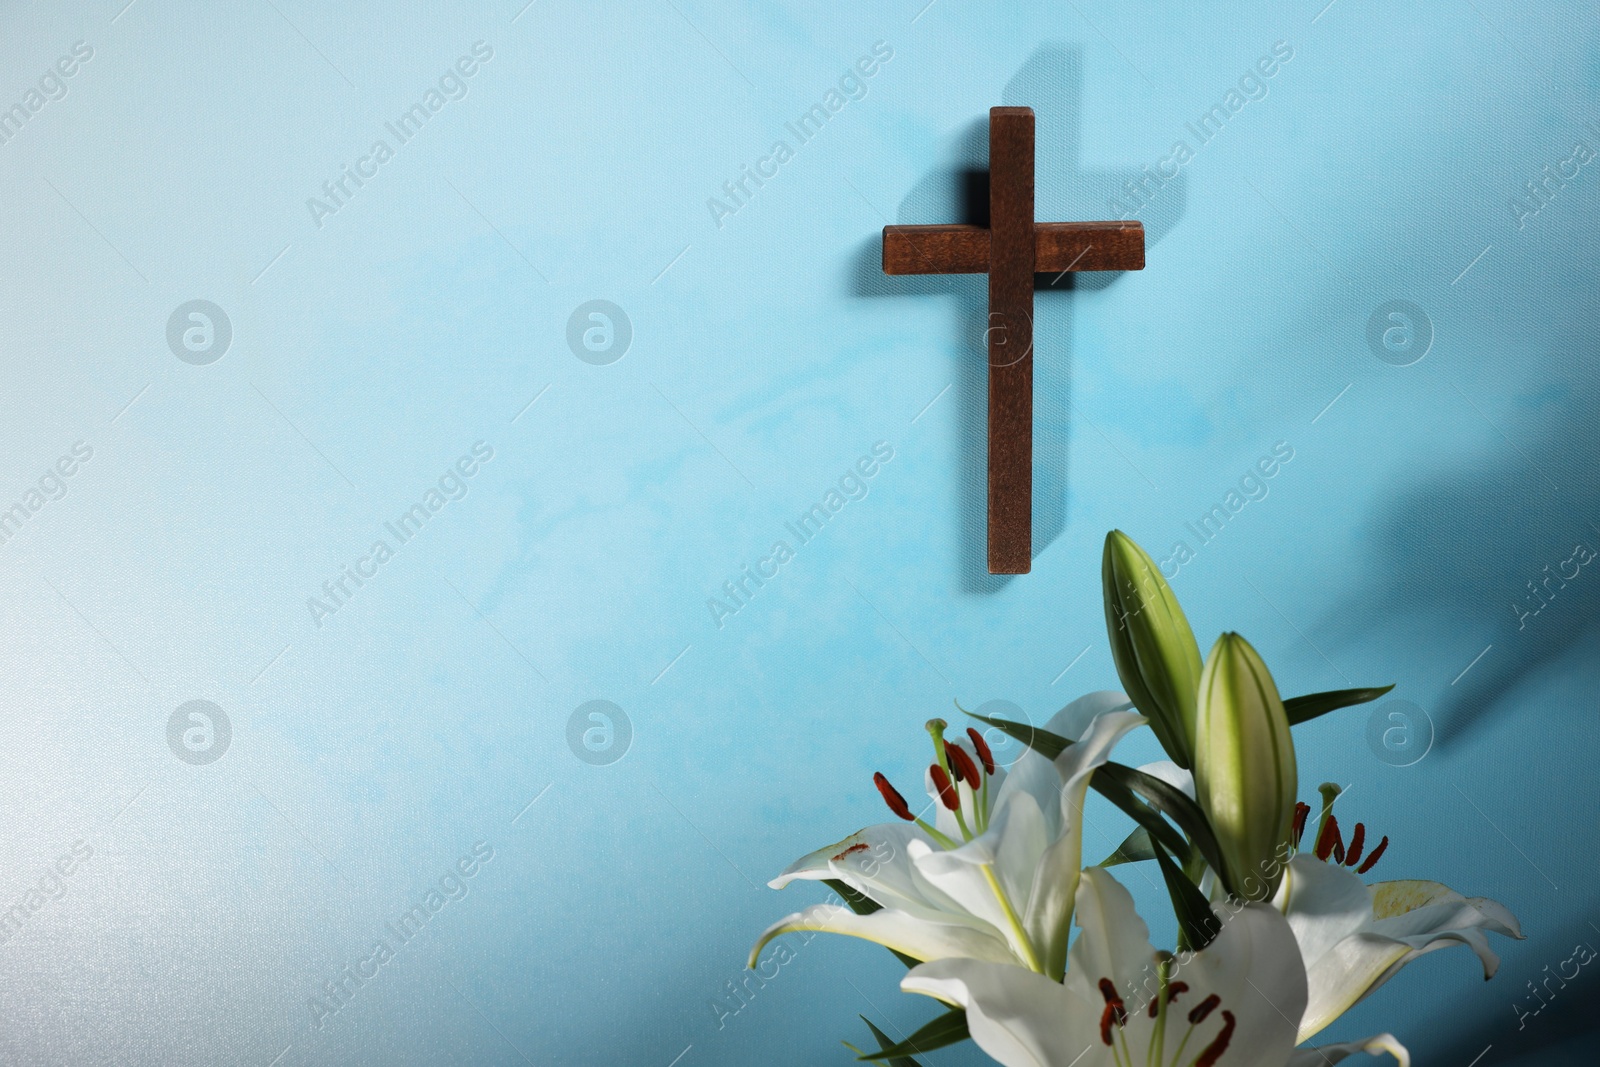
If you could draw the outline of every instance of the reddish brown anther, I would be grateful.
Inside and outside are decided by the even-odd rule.
[[[1310,810],[1310,805],[1303,802],[1296,802],[1292,827],[1293,844],[1298,848],[1302,838]]]
[[[1363,823],[1356,822],[1343,862],[1347,866],[1355,866],[1359,861],[1363,850],[1365,829]]]
[[[874,782],[887,805],[894,814],[905,821],[915,821],[915,817],[904,799],[881,772],[874,774]]]
[[[1209,995],[1188,1012],[1188,1020],[1191,1025],[1197,1025],[1205,1020],[1220,1002],[1220,997],[1214,993]]]
[[[957,772],[959,780],[963,781],[975,790],[981,787],[981,779],[976,765],[962,747],[955,744],[946,744],[946,751],[953,770]]]
[[[1223,1028],[1195,1061],[1195,1067],[1214,1067],[1228,1047],[1236,1025],[1236,1019],[1232,1012],[1223,1010]]]
[[[957,791],[943,768],[936,763],[930,766],[930,773],[941,801],[949,811],[959,811],[959,797]]]
[[[1175,998],[1189,988],[1186,983],[1179,981],[1170,983],[1165,989],[1165,1002],[1169,1007]],[[1159,1014],[1159,1007],[1163,996],[1162,991],[1158,990],[1157,995],[1149,1001],[1148,1013],[1151,1018],[1157,1018]]]
[[[1384,852],[1388,843],[1388,839],[1386,835],[1381,838],[1377,847],[1370,853],[1365,861],[1357,869],[1357,874],[1365,874],[1373,867]]]
[[[980,760],[986,773],[991,776],[995,774],[996,768],[991,749],[980,733],[971,727],[967,727],[967,733]]]
[[[1106,1001],[1101,1020],[1101,1033],[1102,1041],[1109,1046],[1113,1044],[1111,1030],[1113,1022],[1120,1027],[1125,1025],[1128,1014],[1122,999],[1117,993],[1114,985],[1109,978],[1103,977],[1098,981],[1098,987]]]
[[[1343,849],[1336,818],[1330,813],[1322,827],[1315,848],[1315,855],[1320,860],[1326,860],[1334,851],[1336,845],[1342,856]]]

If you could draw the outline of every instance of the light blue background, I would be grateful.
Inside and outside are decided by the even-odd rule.
[[[1343,811],[1392,839],[1379,876],[1434,878],[1512,906],[1528,930],[1489,985],[1461,948],[1421,960],[1326,1036],[1394,1030],[1424,1064],[1587,1063],[1592,975],[1517,1027],[1539,981],[1596,930],[1596,575],[1586,570],[1519,631],[1511,605],[1581,542],[1600,549],[1596,426],[1597,162],[1519,226],[1509,201],[1583,137],[1600,148],[1600,31],[1591,6],[1473,0],[1142,5],[933,3],[740,5],[706,0],[410,5],[117,1],[4,6],[0,106],[10,106],[79,40],[94,54],[0,149],[4,244],[0,507],[11,506],[78,440],[94,454],[1,549],[4,714],[0,719],[0,909],[23,900],[76,841],[93,852],[0,948],[0,1058],[37,1064],[843,1064],[861,1014],[908,1033],[935,1005],[897,992],[898,963],[874,946],[818,937],[736,1014],[715,1006],[761,928],[820,894],[763,885],[794,856],[884,817],[870,775],[919,779],[926,717],[1003,698],[1040,720],[1079,692],[1115,686],[1099,605],[1099,545],[1118,526],[1164,557],[1178,538],[1199,550],[1173,581],[1204,641],[1235,628],[1257,643],[1289,693],[1394,681],[1438,733],[1421,762],[1395,768],[1367,745],[1368,708],[1348,710],[1298,732],[1302,781],[1350,784]],[[1147,207],[1148,269],[1038,296],[1039,482],[1035,571],[1007,582],[982,573],[982,279],[882,279],[875,267],[881,225],[955,219],[961,170],[982,165],[983,116],[1000,102],[1037,108],[1041,219],[1108,218],[1111,188],[1158,160],[1280,40],[1294,55]],[[706,605],[879,440],[895,454],[855,500],[719,628]],[[336,613],[316,625],[308,601],[480,440],[494,458]],[[494,852],[466,887],[318,1029],[306,1004],[481,841]],[[720,228],[706,205],[881,40],[894,58]],[[306,205],[479,40],[494,56],[320,228]],[[1367,347],[1368,317],[1394,298],[1422,306],[1436,336],[1421,362],[1394,367]],[[622,306],[634,330],[624,359],[594,367],[567,348],[568,315],[597,297]],[[590,766],[567,747],[567,718],[588,699],[615,700],[634,731],[621,761]],[[219,362],[181,363],[164,336],[173,309],[196,298],[224,308],[234,336]],[[221,759],[192,767],[167,747],[167,718],[192,698],[222,706],[234,733]],[[1203,548],[1185,530],[1280,440],[1295,457]],[[1107,852],[1125,827],[1107,817],[1088,847]],[[1141,903],[1161,902],[1125,867]],[[1144,735],[1122,757],[1154,758]]]

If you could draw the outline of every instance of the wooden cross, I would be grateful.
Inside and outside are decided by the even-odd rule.
[[[1144,269],[1144,227],[1137,221],[1038,223],[1034,221],[1035,114],[1029,107],[995,107],[990,110],[990,223],[987,228],[973,225],[891,225],[883,228],[883,271],[888,275],[985,273],[989,275],[988,387],[988,570],[995,574],[1027,574],[1031,568],[1033,375],[1032,314],[1035,273]]]

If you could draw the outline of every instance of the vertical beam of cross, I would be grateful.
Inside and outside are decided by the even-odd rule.
[[[994,107],[990,114],[990,225],[988,355],[988,551],[990,573],[1027,573],[1031,566],[1033,405],[1033,289],[1035,265],[1034,210],[1035,115],[1029,107]]]

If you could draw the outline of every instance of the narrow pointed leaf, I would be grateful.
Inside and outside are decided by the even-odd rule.
[[[1187,878],[1159,844],[1155,848],[1155,857],[1161,869],[1186,947],[1194,951],[1200,951],[1210,944],[1221,930],[1221,924],[1205,897],[1194,883]]]
[[[1186,856],[1188,848],[1165,821],[1147,814],[1151,807],[1170,816],[1187,835],[1219,877],[1225,878],[1220,850],[1214,833],[1201,808],[1181,790],[1159,778],[1115,762],[1109,762],[1096,770],[1090,780],[1092,786],[1151,832],[1161,835],[1170,853]],[[1074,742],[1046,730],[1026,724],[969,713],[975,718],[998,728],[1052,761]],[[1135,792],[1147,797],[1150,807],[1138,802]]]
[[[1074,742],[1050,731],[1027,724],[985,716],[974,712],[966,712],[970,716],[1000,729],[1007,734],[1052,761]]]
[[[1299,725],[1334,710],[1375,700],[1391,691],[1394,685],[1380,687],[1356,688],[1311,694],[1285,699],[1284,705],[1291,725]]]
[[[1152,808],[1137,796],[1128,786],[1114,778],[1103,777],[1098,771],[1091,778],[1091,785],[1103,796],[1146,830],[1152,840],[1158,840],[1170,851],[1185,855],[1189,853],[1189,845],[1180,833],[1176,830]]]
[[[1130,833],[1116,850],[1097,865],[1103,868],[1131,862],[1140,862],[1155,858],[1156,854],[1148,832],[1141,826]]]
[[[872,1054],[859,1056],[862,1061],[889,1062],[918,1053],[924,1053],[969,1039],[970,1035],[965,1009],[955,1008],[927,1023],[904,1041]]]
[[[879,1045],[880,1051],[891,1050],[896,1043],[870,1020],[863,1016],[859,1016],[870,1029]],[[909,1057],[897,1057],[886,1061],[889,1067],[922,1067],[916,1060]],[[847,1045],[860,1055],[864,1055],[859,1050]]]
[[[1096,771],[1091,784],[1098,784],[1099,779],[1113,780],[1143,796],[1154,809],[1170,817],[1187,836],[1230,891],[1234,888],[1228,883],[1224,869],[1221,850],[1212,826],[1200,806],[1180,789],[1158,777],[1113,761],[1109,761]],[[1182,856],[1186,853],[1166,842],[1169,853]]]

